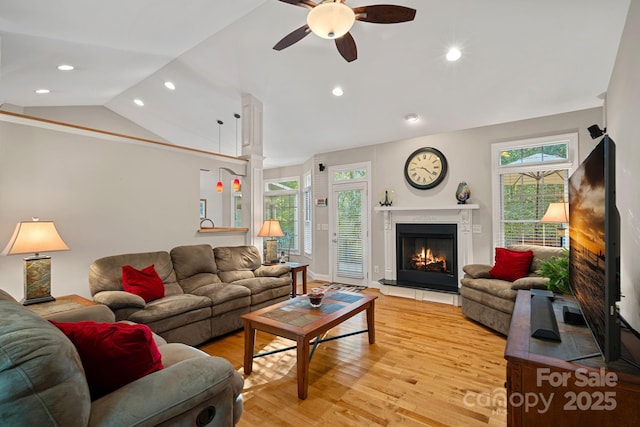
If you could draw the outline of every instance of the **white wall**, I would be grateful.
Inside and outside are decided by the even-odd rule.
[[[214,246],[245,244],[245,233],[219,234],[199,234],[200,169],[215,170],[224,163],[215,156],[156,146],[152,144],[114,140],[95,135],[85,135],[20,123],[0,115],[0,250],[8,242],[17,222],[36,216],[43,220],[53,220],[63,238],[70,247],[70,251],[52,253],[52,289],[53,296],[74,293],[89,297],[87,281],[88,269],[92,261],[103,256],[132,252],[169,250],[176,245],[208,243]],[[0,287],[19,299],[23,297],[23,264],[21,255],[0,256]]]
[[[621,288],[623,296],[621,304],[621,313],[636,329],[640,330],[640,201],[638,186],[640,179],[640,132],[638,121],[640,114],[640,51],[637,44],[640,39],[640,0],[632,0],[629,12],[607,94],[607,131],[616,143],[616,164],[617,204],[621,218]]]
[[[219,178],[219,174],[217,170],[200,170],[200,198],[206,200],[206,218],[211,220],[216,226],[230,226],[230,214],[224,215],[223,209],[224,199],[228,197],[228,192],[231,187],[231,183],[224,180],[220,172],[220,177],[223,181],[223,193],[217,193],[216,186]],[[212,226],[207,221],[203,226]],[[226,194],[224,190],[227,190]]]
[[[150,139],[155,141],[166,142],[166,140],[126,119],[118,114],[102,106],[68,106],[66,107],[28,107],[23,109],[20,113],[30,116],[81,126],[89,128],[143,138]]]

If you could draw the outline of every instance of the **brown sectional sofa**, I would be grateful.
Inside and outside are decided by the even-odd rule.
[[[517,251],[523,251],[532,250],[534,257],[527,276],[512,282],[494,278],[488,273],[492,266],[483,264],[472,264],[462,267],[465,274],[461,281],[460,291],[462,302],[462,311],[464,315],[504,335],[508,335],[512,314],[518,289],[547,289],[548,279],[542,277],[535,273],[539,269],[540,263],[551,257],[564,255],[561,247],[546,247],[534,245],[515,245],[508,248]]]
[[[148,325],[152,330],[169,342],[180,342],[190,345],[200,344],[210,339],[238,329],[242,327],[241,315],[261,307],[279,302],[288,298],[291,291],[290,267],[284,265],[262,266],[259,251],[252,246],[221,247],[213,248],[207,244],[175,247],[170,251],[125,254],[105,257],[94,261],[89,270],[89,285],[94,301],[107,305],[114,313],[117,320],[127,320]],[[123,291],[121,266],[128,265],[140,270],[153,264],[165,287],[165,297],[145,303],[142,297]]]

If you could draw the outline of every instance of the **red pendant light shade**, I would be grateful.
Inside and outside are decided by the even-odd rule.
[[[241,187],[241,185],[240,180],[236,177],[233,181],[233,190],[237,192],[238,191],[240,191]]]
[[[218,193],[222,193],[223,189],[223,183],[220,181],[218,181],[216,185],[216,190]]]

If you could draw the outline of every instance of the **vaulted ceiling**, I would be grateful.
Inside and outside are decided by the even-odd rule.
[[[241,94],[251,94],[264,104],[264,166],[271,167],[302,163],[313,154],[588,108],[602,105],[602,95],[607,88],[630,0],[394,0],[384,1],[417,9],[415,21],[399,24],[374,24],[357,21],[351,31],[358,46],[358,60],[348,63],[338,54],[334,42],[311,35],[281,52],[272,49],[277,41],[306,22],[306,9],[275,0],[110,0],[3,0],[0,4],[0,102],[20,107],[101,105],[108,108],[174,144],[214,151],[237,155],[237,113],[241,112]],[[446,61],[445,54],[452,45],[460,47],[463,57],[457,62]],[[346,0],[351,7],[375,4],[375,0]],[[76,70],[63,72],[56,69],[59,64],[73,64]],[[411,125],[403,119],[409,112],[421,118]],[[342,87],[345,95],[336,98],[330,91],[336,86]],[[177,86],[172,92],[163,85],[168,79]],[[35,94],[39,88],[51,89],[49,94]],[[132,103],[134,99],[144,100],[143,108]]]

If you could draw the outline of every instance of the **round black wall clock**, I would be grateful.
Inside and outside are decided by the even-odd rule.
[[[445,156],[439,150],[429,147],[424,147],[413,152],[408,158],[405,164],[404,171],[405,178],[409,184],[415,188],[423,190],[433,188],[442,182],[446,175],[447,169],[447,161]]]

